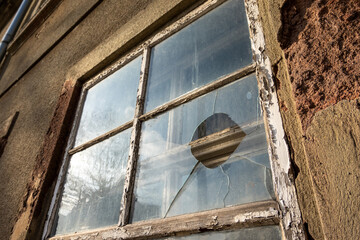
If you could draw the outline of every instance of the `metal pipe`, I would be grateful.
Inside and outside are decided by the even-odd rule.
[[[32,0],[23,0],[14,18],[11,23],[2,40],[0,44],[0,63],[1,63],[6,53],[7,47],[14,37],[26,13],[30,5]]]

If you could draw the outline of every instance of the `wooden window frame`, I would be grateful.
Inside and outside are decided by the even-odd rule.
[[[84,84],[71,133],[51,204],[43,235],[44,240],[50,234],[61,196],[60,190],[64,184],[66,172],[69,164],[70,156],[132,127],[129,156],[118,225],[72,234],[51,237],[50,239],[72,239],[76,237],[83,239],[101,239],[108,237],[118,239],[156,238],[180,234],[186,235],[205,231],[235,229],[250,227],[273,225],[279,225],[284,239],[305,239],[295,188],[288,174],[290,167],[290,160],[276,95],[276,91],[272,76],[270,62],[264,51],[265,43],[256,0],[244,0],[250,32],[251,45],[253,53],[254,63],[247,66],[199,88],[195,89],[160,106],[144,114],[144,106],[150,58],[150,48],[175,33],[226,1],[227,0],[208,0],[178,20],[154,35],[119,60]],[[129,224],[130,207],[133,193],[141,128],[141,123],[169,110],[174,108],[253,73],[257,75],[261,106],[264,114],[264,122],[274,186],[276,201],[272,200],[257,202],[159,219],[153,219]],[[73,148],[87,90],[140,55],[142,55],[141,71],[136,104],[134,119],[104,134]]]

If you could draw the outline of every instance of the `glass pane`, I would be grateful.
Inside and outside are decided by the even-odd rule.
[[[159,218],[239,204],[269,199],[273,198],[273,192],[265,132],[258,100],[257,79],[252,75],[234,83],[210,93],[161,115],[157,118],[143,123],[139,154],[138,170],[135,185],[135,199],[132,222],[154,218]]]
[[[135,109],[138,84],[139,84],[141,63],[142,58],[140,56],[88,90],[84,106],[76,139],[76,145],[81,144],[109,131],[133,118]]]
[[[62,234],[76,232],[83,230],[97,228],[105,226],[114,225],[118,223],[120,207],[129,150],[129,146],[131,129],[129,129],[111,138],[89,148],[72,156],[67,175],[58,215],[56,230],[56,234]]]
[[[252,61],[252,55],[250,46],[249,33],[243,0],[233,0],[222,5],[159,44],[152,48],[151,54],[146,103],[146,111],[149,111],[156,107],[193,89],[206,84],[222,76],[232,72],[251,63]]]
[[[173,240],[235,240],[233,239],[240,240],[280,240],[282,239],[280,230],[278,226],[263,226],[261,227],[249,228],[237,230],[230,231],[212,232],[208,232],[187,236],[179,237],[175,237],[163,238],[169,240],[175,239]]]

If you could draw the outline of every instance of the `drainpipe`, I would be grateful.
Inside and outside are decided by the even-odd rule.
[[[2,40],[0,44],[0,63],[1,63],[6,53],[7,47],[14,37],[31,3],[31,0],[23,0],[14,18],[11,23]]]

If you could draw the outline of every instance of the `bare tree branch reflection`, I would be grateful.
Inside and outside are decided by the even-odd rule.
[[[118,220],[121,199],[129,148],[129,143],[131,128],[116,136],[76,154],[72,157],[67,177],[61,205],[59,212],[59,216],[57,228],[57,233],[68,233],[77,230],[91,229],[116,224]]]

